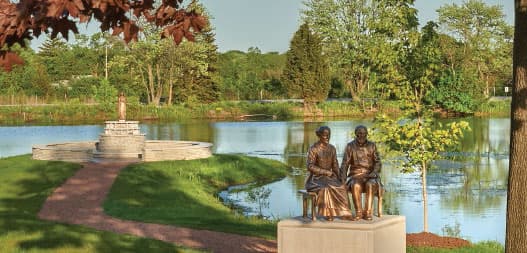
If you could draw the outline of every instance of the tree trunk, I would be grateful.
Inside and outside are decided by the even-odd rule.
[[[156,85],[154,85],[158,88],[156,89],[153,101],[155,105],[159,105],[160,103],[161,98],[162,94],[163,86],[162,80],[160,72],[160,65],[158,64],[156,64]]]
[[[149,104],[151,103],[151,93],[149,87],[149,83],[145,80],[145,76],[143,70],[139,68],[138,70],[139,70],[142,83],[144,84],[146,91],[148,105]]]
[[[428,220],[427,197],[427,161],[423,160],[422,159],[421,164],[422,197],[423,203],[423,230],[424,232],[428,232]],[[424,131],[423,126],[423,120],[421,117],[421,104],[419,103],[415,103],[416,108],[417,112],[417,116],[418,132],[420,136],[424,139],[423,134]],[[422,145],[421,150],[423,153],[426,152],[426,146]],[[417,97],[418,93],[417,92],[414,88],[414,92],[416,92],[416,97]],[[418,101],[422,101],[422,98]]]
[[[506,253],[524,252],[527,247],[527,174],[525,163],[527,159],[527,109],[525,105],[527,101],[527,0],[515,0],[515,27],[513,57],[513,79],[511,113],[510,161],[509,168],[508,190],[507,201],[506,234],[505,249]]]
[[[424,232],[428,232],[428,220],[427,201],[427,177],[426,179],[427,173],[427,167],[425,162],[423,160],[422,165],[422,189],[423,209],[423,230]]]
[[[174,83],[173,72],[174,72],[173,69],[170,69],[169,78],[169,86],[168,103],[170,105],[172,105],[173,87],[174,86],[173,81]]]
[[[354,88],[354,85],[352,80],[348,79],[345,82],[350,91],[350,93],[352,97],[352,101],[355,101],[360,102],[360,98],[357,94]]]
[[[154,93],[155,95],[154,84],[154,77],[153,72],[152,65],[148,64],[147,66],[148,70],[148,82],[150,93],[149,92],[150,101],[153,103],[155,103],[154,99],[155,99]]]

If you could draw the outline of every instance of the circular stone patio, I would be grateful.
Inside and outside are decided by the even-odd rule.
[[[32,149],[33,159],[40,160],[56,160],[72,162],[86,162],[104,160],[146,161],[179,160],[186,160],[206,158],[212,156],[211,143],[188,141],[176,141],[154,140],[144,141],[144,146],[139,153],[120,152],[116,150],[108,153],[97,151],[96,147],[98,142],[94,141],[60,143],[40,145],[35,145]]]

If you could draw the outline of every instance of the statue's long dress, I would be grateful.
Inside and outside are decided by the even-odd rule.
[[[318,215],[325,216],[347,216],[351,214],[346,188],[339,178],[339,168],[335,148],[332,144],[322,145],[319,141],[309,148],[307,160],[307,167],[309,171],[309,174],[306,180],[305,187],[307,191],[317,192],[318,197],[317,199]],[[333,176],[329,177],[322,174],[325,170],[334,171]]]
[[[126,118],[126,98],[123,96],[119,96],[118,101],[118,115],[119,120],[125,120]]]

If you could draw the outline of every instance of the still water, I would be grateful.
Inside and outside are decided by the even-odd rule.
[[[462,143],[457,151],[451,154],[453,159],[437,161],[434,169],[428,172],[429,226],[431,232],[442,234],[445,228],[452,228],[459,236],[473,241],[494,240],[503,243],[505,236],[506,190],[508,167],[510,120],[506,118],[466,118],[472,130],[466,133]],[[142,124],[141,128],[148,139],[171,140],[188,140],[210,142],[214,144],[213,153],[237,153],[269,158],[283,161],[294,168],[290,175],[282,179],[266,185],[251,186],[252,189],[270,191],[269,199],[263,205],[247,201],[247,191],[239,187],[225,191],[220,194],[226,201],[242,206],[248,215],[258,214],[261,208],[261,215],[271,218],[284,218],[301,214],[301,198],[296,192],[303,187],[305,175],[305,154],[309,146],[316,141],[315,129],[321,125],[328,125],[332,131],[331,142],[337,149],[340,161],[345,145],[353,138],[352,131],[359,124],[371,126],[371,120],[352,120],[346,121],[302,122],[219,122],[197,121],[181,123],[168,123]],[[103,125],[82,125],[78,126],[40,126],[0,127],[0,157],[31,153],[31,145],[74,141],[96,140],[103,129]],[[422,221],[421,182],[419,174],[401,174],[395,165],[387,157],[383,161],[382,177],[387,191],[385,195],[385,211],[406,216],[407,232],[421,232],[423,226]]]

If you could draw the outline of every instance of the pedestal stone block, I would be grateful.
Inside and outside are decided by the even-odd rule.
[[[280,221],[278,224],[278,253],[317,253],[325,252],[338,253],[402,253],[406,252],[406,240],[405,217],[401,216],[386,215],[381,218],[376,217],[371,221],[359,220],[361,221],[349,221],[336,219],[330,222],[324,220],[318,221],[313,221],[299,217]]]
[[[118,121],[106,121],[104,131],[100,136],[99,141],[96,146],[96,152],[94,152],[94,159],[118,159],[129,158],[142,159],[143,151],[145,144],[145,134],[140,133],[139,122],[137,121],[129,121],[122,120]]]

